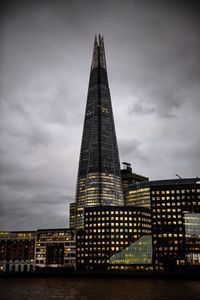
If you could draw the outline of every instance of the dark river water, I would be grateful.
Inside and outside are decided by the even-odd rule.
[[[193,300],[200,299],[200,281],[189,280],[165,279],[141,279],[121,278],[117,279],[109,278],[60,278],[10,278],[0,279],[0,300],[30,300],[66,299],[71,300],[107,300],[105,299],[114,300],[159,300],[157,299],[166,300]]]

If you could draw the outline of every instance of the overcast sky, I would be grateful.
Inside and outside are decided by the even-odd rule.
[[[13,1],[5,0],[1,8],[0,39],[0,229],[9,230],[27,230],[41,228],[68,227],[69,203],[75,200],[75,188],[90,68],[94,35],[100,33],[104,36],[109,80],[120,156],[120,160],[130,162],[135,172],[148,176],[151,180],[173,178],[178,174],[182,177],[193,177],[200,176],[200,137],[199,133],[200,115],[200,11],[194,1],[130,1],[126,0],[100,1],[75,0],[58,1],[21,1]]]

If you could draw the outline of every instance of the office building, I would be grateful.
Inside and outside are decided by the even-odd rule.
[[[99,36],[99,40],[95,37],[93,54],[90,74],[89,85],[86,108],[81,148],[77,181],[76,196],[76,203],[71,205],[71,217],[70,224],[74,229],[84,228],[84,208],[88,207],[109,205],[114,206],[124,205],[120,171],[120,167],[118,150],[111,100],[107,72],[104,44],[103,37]]]
[[[84,219],[85,225],[85,229],[82,229],[77,232],[77,270],[100,270],[104,271],[113,270],[126,270],[128,268],[132,270],[136,269],[148,263],[148,267],[152,264],[152,250],[148,254],[144,251],[142,254],[137,245],[142,243],[144,247],[144,236],[151,249],[151,217],[150,210],[146,208],[129,207],[121,206],[103,206],[97,207],[85,208]],[[131,261],[126,259],[120,261],[115,259],[114,255],[120,254],[122,250],[126,249],[129,245],[134,245],[137,253],[140,257],[140,261],[133,260]],[[149,254],[148,258],[147,262],[147,255]]]
[[[69,229],[60,228],[58,229],[39,229],[37,232],[37,236],[35,248],[35,262],[36,268],[41,270],[45,268],[56,268],[75,269],[75,265],[76,243],[75,233]]]
[[[152,219],[152,235],[153,257],[154,270],[158,271],[167,270],[177,270],[184,267],[196,266],[200,265],[200,202],[200,180],[197,178],[191,178],[187,179],[177,179],[153,181],[136,183],[128,187],[127,193],[125,199],[126,206],[146,207],[151,209]]]

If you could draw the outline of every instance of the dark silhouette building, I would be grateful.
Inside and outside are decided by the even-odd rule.
[[[121,168],[121,174],[123,190],[124,194],[126,194],[127,189],[129,185],[134,183],[146,181],[149,181],[149,178],[139,174],[135,173],[132,172],[132,168],[130,163],[124,162],[122,162],[123,166],[124,166],[122,170]]]
[[[106,63],[103,37],[99,36],[99,40],[95,37],[93,54],[90,74],[89,85],[86,108],[84,124],[79,164],[76,193],[76,203],[71,205],[70,220],[70,226],[76,229],[83,228],[84,212],[84,207],[111,205],[111,206],[124,204],[120,171],[120,166],[117,142],[109,88]]]

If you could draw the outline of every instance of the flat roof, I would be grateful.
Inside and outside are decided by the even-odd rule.
[[[95,211],[112,210],[117,210],[115,211],[119,210],[128,211],[126,210],[135,211],[139,211],[148,212],[151,210],[147,207],[131,206],[125,205],[119,206],[109,205],[111,206],[105,205],[99,205],[97,206],[89,206],[84,208],[85,212],[91,211]]]
[[[144,188],[147,188],[159,186],[174,186],[187,185],[196,184],[200,184],[200,178],[196,177],[198,178],[192,178],[174,179],[157,180],[153,181],[146,181],[135,183],[128,185],[128,190]]]
[[[46,229],[37,229],[36,232],[41,231],[74,231],[69,228],[49,228],[51,229],[48,228]]]

